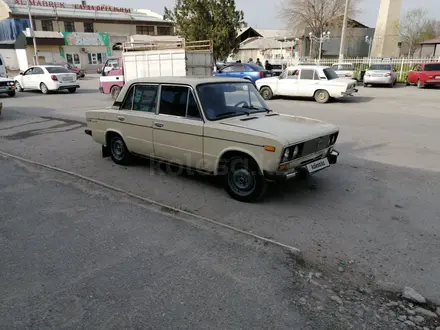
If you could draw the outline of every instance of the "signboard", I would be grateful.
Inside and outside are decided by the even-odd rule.
[[[33,0],[29,0],[30,6],[47,7],[56,8],[69,8],[82,10],[101,11],[120,12],[125,13],[129,13],[133,10],[129,8],[116,7],[107,5],[93,5],[71,4],[67,4],[63,2]],[[13,4],[27,6],[27,0],[13,0]]]
[[[65,46],[109,46],[109,38],[107,33],[92,33],[70,32],[62,32],[65,42]]]

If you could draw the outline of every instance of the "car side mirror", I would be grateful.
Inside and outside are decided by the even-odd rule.
[[[20,75],[24,75],[24,72],[20,72]]]

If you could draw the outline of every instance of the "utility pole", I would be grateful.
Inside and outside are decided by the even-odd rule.
[[[344,57],[346,33],[348,17],[348,12],[350,1],[351,0],[346,0],[344,13],[342,30],[341,37],[340,49],[339,54],[339,62],[342,62]]]
[[[30,5],[29,1],[31,0],[27,0],[27,6],[30,23],[30,28],[33,40],[34,52],[34,59],[33,61],[34,65],[39,65],[38,56],[37,46],[36,41],[33,24],[31,13]]]

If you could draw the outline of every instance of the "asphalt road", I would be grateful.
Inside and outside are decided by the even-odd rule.
[[[92,184],[75,180],[68,176],[0,157],[0,199],[2,207],[0,225],[1,258],[0,287],[0,329],[254,329],[261,328],[304,329],[323,328],[299,313],[291,301],[295,293],[292,288],[292,269],[285,254],[274,248],[253,242],[245,237],[185,221],[145,206]]]
[[[345,274],[354,281],[357,275],[364,279],[392,281],[402,285],[410,285],[429,298],[440,302],[440,259],[438,251],[440,244],[440,147],[438,143],[440,115],[437,109],[440,90],[419,90],[415,87],[379,88],[359,88],[359,96],[340,102],[322,105],[306,100],[274,100],[267,103],[277,111],[325,120],[340,126],[341,131],[337,146],[341,154],[340,163],[316,175],[312,184],[294,181],[283,185],[273,186],[264,202],[251,205],[239,203],[230,199],[216,181],[194,176],[171,176],[143,162],[128,168],[122,168],[100,157],[100,147],[83,133],[84,111],[112,105],[111,98],[96,92],[98,81],[90,78],[81,82],[83,88],[76,94],[42,95],[31,92],[18,95],[15,99],[3,98],[4,112],[0,125],[0,150],[66,169],[100,180],[136,193],[234,226],[300,248],[310,263],[336,270],[341,260],[352,263],[354,272]]]

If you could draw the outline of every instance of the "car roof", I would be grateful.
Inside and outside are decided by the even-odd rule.
[[[140,83],[166,84],[185,84],[194,87],[201,84],[212,83],[220,83],[225,82],[223,83],[234,82],[250,82],[241,78],[220,77],[206,76],[207,77],[199,76],[186,76],[178,77],[172,76],[170,77],[161,77],[141,78],[137,78],[129,81],[129,84]]]

